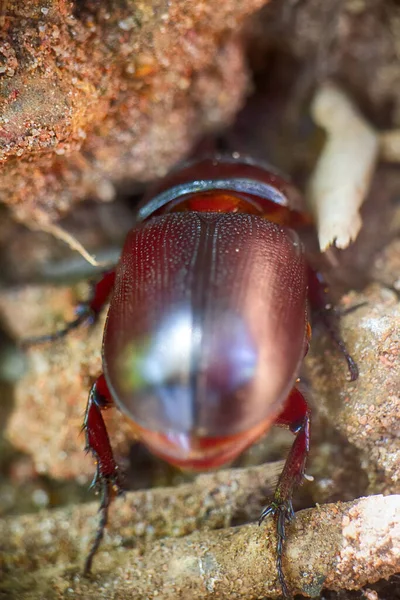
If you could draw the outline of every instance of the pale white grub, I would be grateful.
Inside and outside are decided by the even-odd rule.
[[[314,121],[326,131],[327,137],[325,144],[309,183],[307,193],[307,201],[316,221],[320,247],[323,252],[333,243],[340,248],[345,248],[356,238],[362,224],[359,210],[367,194],[379,151],[379,134],[366,122],[357,109],[340,88],[330,82],[322,85],[317,91],[312,103],[311,110]]]

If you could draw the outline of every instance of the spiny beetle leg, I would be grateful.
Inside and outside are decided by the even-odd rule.
[[[86,439],[86,450],[91,451],[96,461],[96,472],[91,486],[99,488],[101,493],[100,519],[96,535],[84,565],[84,576],[90,572],[94,557],[101,543],[108,521],[109,508],[113,495],[122,493],[122,488],[119,479],[118,467],[115,461],[105,423],[101,411],[113,406],[113,401],[103,374],[99,376],[90,390],[83,427]]]
[[[336,346],[346,359],[350,377],[352,382],[358,378],[358,368],[356,363],[349,353],[341,336],[339,322],[340,314],[333,305],[329,296],[328,287],[322,275],[309,267],[308,271],[309,287],[309,298],[311,306],[317,313],[320,317],[332,340]]]
[[[285,579],[282,564],[283,551],[286,535],[286,523],[290,523],[294,517],[294,513],[292,505],[292,498],[295,488],[302,483],[304,477],[305,465],[309,449],[310,410],[303,395],[298,389],[294,388],[286,401],[285,407],[275,422],[276,425],[289,428],[296,436],[279,479],[273,499],[270,504],[265,507],[260,516],[259,525],[269,516],[273,516],[276,522],[277,538],[277,557],[276,562],[279,579],[284,597],[289,599],[291,595]]]
[[[93,284],[90,299],[86,302],[79,304],[75,312],[77,316],[74,320],[66,324],[62,329],[50,334],[28,339],[23,342],[23,346],[26,347],[56,340],[65,337],[71,331],[79,327],[85,323],[91,324],[95,323],[103,307],[107,302],[113,288],[115,280],[115,269],[104,273],[99,281]]]

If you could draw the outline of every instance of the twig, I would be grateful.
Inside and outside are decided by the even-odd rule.
[[[263,527],[249,525],[210,532],[201,531],[179,539],[168,539],[155,542],[143,554],[137,549],[120,548],[100,554],[96,574],[90,579],[83,578],[76,563],[71,565],[59,563],[52,568],[39,560],[35,569],[15,571],[7,576],[0,585],[0,594],[5,593],[8,600],[31,600],[61,598],[73,598],[77,600],[97,600],[104,597],[109,600],[158,598],[163,600],[190,599],[241,598],[249,600],[266,596],[277,598],[280,594],[274,566],[274,528],[271,522]],[[364,585],[395,574],[400,568],[400,496],[375,496],[351,502],[333,504],[299,513],[295,522],[290,528],[285,565],[286,572],[293,591],[316,597],[323,587],[330,589],[358,589]]]
[[[91,265],[95,267],[109,267],[111,264],[101,261],[97,261],[95,257],[89,253],[81,243],[71,234],[58,225],[44,220],[40,222],[41,223],[32,221],[28,224],[31,229],[46,232],[65,243],[73,250],[77,252]]]
[[[268,498],[272,493],[283,465],[281,461],[245,469],[231,469],[197,476],[193,483],[184,484],[173,488],[160,488],[129,493],[113,502],[110,511],[110,522],[101,548],[105,552],[127,544],[142,548],[148,541],[167,536],[179,537],[204,528],[213,529],[231,526],[233,520],[244,522],[256,521]],[[2,570],[35,569],[38,563],[50,565],[59,562],[68,563],[78,560],[82,567],[97,528],[99,501],[84,505],[60,509],[42,511],[39,516],[31,514],[0,520],[0,554],[3,558],[0,562],[0,581],[2,576]]]

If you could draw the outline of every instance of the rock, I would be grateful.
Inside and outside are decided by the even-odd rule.
[[[29,372],[24,378],[20,379],[14,390],[14,407],[5,428],[4,437],[19,450],[32,456],[36,470],[40,474],[46,474],[58,479],[74,478],[83,483],[91,479],[94,473],[94,463],[92,457],[84,453],[85,439],[81,431],[88,392],[91,385],[101,371],[101,342],[105,313],[99,323],[91,330],[85,327],[62,340],[33,347],[28,350]],[[72,319],[73,310],[78,298],[70,288],[31,288],[2,294],[1,308],[15,334],[22,340],[37,334],[50,332],[62,327],[66,319]],[[114,445],[118,451],[126,448],[121,415],[118,411],[108,411],[107,420]]]
[[[354,307],[362,303],[367,303],[342,317],[342,335],[358,364],[360,373],[358,381],[346,382],[346,365],[342,357],[333,350],[326,336],[314,335],[307,364],[309,369],[308,375],[311,381],[315,406],[345,437],[361,451],[363,467],[368,475],[371,492],[400,493],[400,341],[399,337],[400,307],[396,293],[373,283],[362,293],[349,293],[342,301],[342,309]]]
[[[248,77],[238,33],[244,18],[265,4],[265,0],[217,2],[211,0],[135,3],[86,1],[84,5],[67,0],[33,0],[22,7],[19,1],[7,0],[1,15],[0,56],[0,160],[3,164],[0,196],[24,222],[53,217],[66,212],[80,199],[90,197],[105,201],[113,200],[116,186],[134,180],[148,180],[160,176],[189,151],[200,135],[229,123],[240,107],[248,89]]]

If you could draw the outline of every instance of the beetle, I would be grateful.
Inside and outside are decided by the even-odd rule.
[[[135,224],[127,237],[116,269],[108,272],[95,285],[91,299],[79,308],[77,318],[62,330],[37,341],[59,338],[88,319],[94,321],[111,296],[102,347],[103,371],[90,390],[83,427],[86,437],[86,448],[92,452],[97,464],[94,482],[102,491],[100,525],[83,570],[88,573],[103,537],[112,496],[122,489],[102,411],[114,405],[130,419],[135,434],[154,454],[183,469],[200,470],[215,468],[233,460],[275,424],[289,429],[295,436],[271,502],[262,511],[259,523],[272,514],[277,524],[277,572],[284,596],[291,596],[281,565],[287,525],[293,518],[292,495],[305,476],[305,465],[309,448],[310,410],[303,393],[297,387],[300,368],[310,342],[309,304],[318,310],[333,340],[347,361],[351,380],[357,379],[358,369],[340,337],[338,315],[328,297],[326,283],[310,266],[298,232],[310,222],[295,188],[273,169],[246,156],[235,154],[207,157],[186,164],[168,174],[139,207]]]

